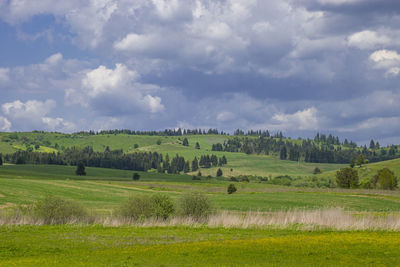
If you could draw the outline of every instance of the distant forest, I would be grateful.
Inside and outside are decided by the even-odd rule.
[[[33,152],[20,150],[11,154],[7,154],[3,157],[5,162],[16,164],[43,164],[66,165],[76,165],[82,162],[85,166],[128,170],[147,171],[151,169],[155,169],[160,173],[175,173],[197,171],[200,167],[207,168],[226,165],[227,161],[226,156],[218,157],[215,155],[202,155],[199,161],[196,157],[190,162],[183,157],[178,155],[171,157],[167,154],[164,156],[156,152],[137,152],[126,154],[121,150],[111,150],[107,147],[104,152],[95,152],[92,147],[86,147],[83,149],[73,147],[68,148],[61,152],[53,153]]]
[[[247,136],[237,136],[222,143],[212,144],[212,151],[241,152],[248,154],[254,154],[277,155],[281,160],[302,161],[316,163],[350,163],[355,160],[361,154],[370,162],[375,162],[392,159],[400,157],[398,146],[393,145],[386,147],[381,147],[379,143],[371,140],[369,147],[365,146],[358,147],[357,144],[346,139],[342,143],[339,138],[331,135],[317,134],[314,139],[300,139],[296,140],[292,139],[284,138],[282,134],[271,136],[268,132],[264,132],[256,138],[250,138]]]

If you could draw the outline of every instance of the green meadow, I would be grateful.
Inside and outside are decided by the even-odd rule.
[[[49,225],[14,223],[0,225],[0,266],[235,266],[239,265],[258,266],[392,266],[400,264],[400,234],[398,226],[400,210],[400,195],[398,191],[299,187],[276,185],[254,178],[247,182],[231,182],[230,177],[244,174],[266,177],[289,175],[294,178],[335,179],[335,171],[346,165],[305,163],[279,160],[275,155],[247,155],[243,153],[211,152],[211,145],[226,140],[230,136],[188,136],[189,147],[183,146],[179,137],[113,135],[68,135],[56,133],[18,133],[18,139],[9,139],[9,134],[1,133],[0,152],[4,154],[27,148],[21,141],[24,135],[30,143],[41,142],[37,151],[55,152],[63,148],[91,146],[98,151],[103,151],[108,146],[112,149],[122,149],[127,153],[138,151],[155,151],[172,156],[178,154],[188,159],[208,154],[225,155],[229,163],[223,167],[223,177],[215,178],[217,168],[201,169],[203,175],[200,180],[193,180],[194,173],[182,174],[161,174],[153,171],[140,173],[140,181],[133,181],[133,171],[86,167],[87,176],[75,176],[75,166],[37,165],[0,165],[0,217],[16,209],[30,206],[49,194],[80,203],[93,214],[100,216],[110,216],[131,196],[161,193],[169,196],[176,204],[185,193],[202,192],[209,198],[215,211],[221,213],[219,220],[225,220],[223,211],[240,217],[251,213],[280,218],[284,221],[297,211],[314,216],[314,222],[322,221],[320,226],[310,223],[289,223],[282,225],[244,225],[227,227],[208,223],[177,223],[169,225],[142,225],[102,223],[81,223],[61,225]],[[361,179],[370,179],[380,168],[389,167],[398,177],[400,173],[400,159],[356,166]],[[374,230],[363,224],[364,219],[373,222],[387,222],[388,226]],[[227,186],[232,183],[236,184],[237,192],[231,195],[227,194]],[[327,211],[321,214],[339,222],[326,223],[319,216],[319,211]],[[312,174],[315,167],[319,167],[323,173],[316,175]],[[357,219],[358,226],[346,225],[346,219],[351,223]],[[197,141],[200,145],[200,150],[193,147]],[[302,214],[297,214],[297,220],[302,220]],[[344,229],[338,229],[339,225],[345,225]],[[330,214],[330,210],[340,210]]]

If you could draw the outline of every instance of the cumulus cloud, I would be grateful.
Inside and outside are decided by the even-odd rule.
[[[384,35],[380,35],[376,32],[374,31],[366,30],[364,31],[358,32],[351,35],[348,39],[348,45],[351,46],[356,47],[360,49],[372,49],[386,45],[390,44],[391,40],[388,36]]]
[[[3,127],[7,130],[11,129],[11,124],[15,129],[24,130],[29,130],[36,129],[51,130],[70,131],[74,129],[74,123],[64,121],[64,119],[60,118],[52,118],[47,116],[56,106],[56,101],[49,99],[43,102],[35,100],[29,100],[25,102],[25,103],[19,100],[2,104],[2,110],[6,118],[2,117],[2,121]]]
[[[272,120],[277,123],[271,126],[276,130],[280,129],[295,130],[311,130],[316,131],[319,129],[318,110],[314,107],[312,107],[307,109],[298,111],[292,114],[278,113],[272,116]]]
[[[0,130],[3,131],[8,131],[11,129],[11,125],[12,126],[10,121],[6,118],[2,116],[0,116]]]
[[[391,50],[378,50],[371,54],[369,58],[373,63],[375,68],[379,69],[383,69],[386,70],[386,74],[388,75],[392,75],[396,76],[399,72],[400,62],[400,55],[397,51]]]
[[[150,84],[143,84],[138,81],[139,77],[138,72],[128,69],[124,64],[116,64],[115,69],[109,69],[104,66],[99,66],[98,68],[88,71],[82,80],[82,85],[80,89],[67,89],[65,97],[67,104],[79,104],[85,107],[90,107],[106,115],[112,115],[112,113],[126,113],[134,111],[140,111],[154,113],[164,110],[164,106],[161,102],[161,98],[151,94],[162,90],[158,87]]]

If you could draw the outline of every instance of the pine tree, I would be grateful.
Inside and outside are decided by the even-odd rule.
[[[77,166],[76,173],[75,171],[76,175],[82,176],[85,176],[86,174],[85,167],[83,163],[84,162],[79,162]]]
[[[4,165],[3,164],[3,161],[2,154],[0,154],[0,166]]]
[[[200,144],[197,142],[196,141],[195,149],[200,149]]]
[[[223,174],[222,170],[221,169],[220,167],[217,171],[216,175],[217,177],[221,177]]]
[[[187,138],[185,137],[182,144],[184,145],[182,146],[189,146],[189,143]]]
[[[184,165],[183,171],[185,172],[183,173],[187,173],[190,172],[190,166],[189,161],[186,161]]]
[[[192,162],[192,171],[197,171],[199,168],[197,157],[195,157]]]
[[[286,146],[283,146],[280,151],[280,159],[282,160],[286,160],[287,158],[287,151]]]

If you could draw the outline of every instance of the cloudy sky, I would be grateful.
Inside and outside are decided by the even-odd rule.
[[[228,131],[238,128],[280,130],[290,136],[313,136],[317,131],[330,132],[363,143],[372,138],[386,144],[400,143],[400,1],[395,0],[114,0],[0,0],[0,131],[42,130],[71,132],[80,130],[126,128],[132,129],[197,128],[216,128]]]

